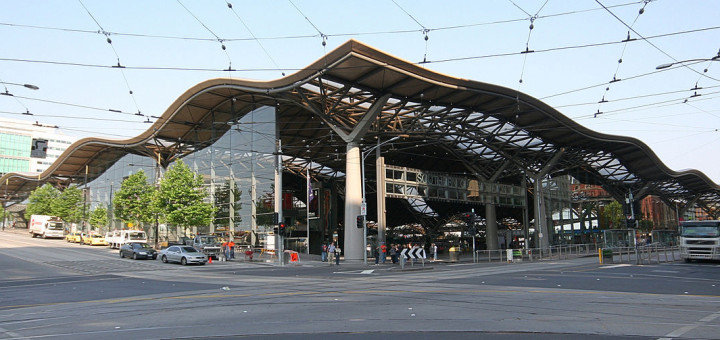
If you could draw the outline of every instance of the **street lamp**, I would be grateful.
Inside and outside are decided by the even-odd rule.
[[[371,152],[376,149],[383,145],[398,139],[401,136],[395,136],[381,143],[380,142],[376,145],[362,152],[361,163],[361,179],[362,183],[361,188],[362,200],[361,207],[363,227],[363,256],[364,265],[367,265],[367,229],[366,208],[367,210],[365,191],[365,181],[364,164],[365,160],[370,153]]]
[[[712,58],[705,58],[691,59],[679,61],[677,61],[670,63],[663,64],[656,66],[656,69],[661,70],[659,69],[664,69],[669,68],[674,65],[686,63],[691,62],[715,61],[720,61],[720,51],[719,51],[717,56],[716,56]]]
[[[0,83],[4,84],[5,85],[10,85],[21,86],[30,89],[35,90],[39,90],[39,87],[35,85],[29,84],[21,84],[17,83],[5,82],[0,81]]]

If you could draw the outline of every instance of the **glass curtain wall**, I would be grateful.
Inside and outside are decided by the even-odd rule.
[[[194,227],[189,233],[233,233],[237,243],[264,247],[266,237],[273,229],[274,168],[275,134],[275,109],[271,107],[260,107],[245,115],[236,122],[230,122],[230,129],[217,139],[211,146],[186,156],[183,160],[191,169],[203,177],[208,196],[207,201],[213,202],[217,209],[215,218],[211,225]],[[112,203],[113,194],[120,189],[123,180],[142,169],[145,173],[151,185],[158,181],[156,163],[153,158],[131,154],[125,156],[89,185],[91,210],[99,207],[106,208],[111,221],[107,227],[97,230],[103,232],[119,229],[127,229],[128,225],[114,218]],[[174,240],[186,233],[173,226],[160,225],[158,236],[161,241]],[[154,239],[155,229],[154,223],[146,223],[141,226],[148,234],[150,239]],[[165,170],[161,169],[160,178]]]

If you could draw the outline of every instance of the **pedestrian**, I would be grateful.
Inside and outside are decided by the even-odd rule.
[[[375,265],[378,265],[379,263],[379,257],[380,259],[379,250],[379,245],[377,246],[372,248],[372,256],[374,257],[375,261]]]
[[[393,244],[391,244],[390,250],[391,262],[394,264],[398,263],[397,262],[397,245]]]
[[[327,242],[323,242],[322,246],[321,255],[321,262],[325,262],[327,261],[328,253],[328,247]]]
[[[221,245],[220,243],[220,249],[225,257],[226,260],[230,258],[230,251],[228,251],[228,243],[227,241],[223,241]]]
[[[335,249],[335,257],[336,265],[339,265],[340,258],[341,252],[341,248],[336,246]]]
[[[331,242],[328,248],[329,260],[329,264],[332,265],[335,259],[335,252],[336,248],[334,242]]]
[[[229,252],[230,256],[230,259],[234,259],[235,257],[235,244],[233,240],[234,239],[230,239],[230,240],[228,243]]]
[[[431,246],[431,251],[433,259],[432,261],[434,262],[437,261],[438,253],[437,245],[434,243],[432,243]]]
[[[381,243],[380,250],[381,261],[384,265],[386,261],[387,250],[387,246],[383,243]]]

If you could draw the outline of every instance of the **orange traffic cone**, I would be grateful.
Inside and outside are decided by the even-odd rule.
[[[209,262],[207,263],[212,264],[212,257],[210,257],[212,256],[208,257]]]

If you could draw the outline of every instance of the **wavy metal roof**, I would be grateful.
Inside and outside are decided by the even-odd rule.
[[[389,164],[478,177],[517,185],[525,174],[538,173],[549,163],[548,175],[570,174],[583,183],[601,185],[617,198],[631,189],[638,198],[650,194],[660,196],[667,201],[694,202],[710,212],[716,211],[720,200],[720,187],[698,170],[674,171],[668,168],[646,144],[634,138],[603,134],[587,129],[541,101],[518,91],[490,84],[440,74],[382,52],[355,40],[350,40],[299,72],[276,80],[256,81],[227,78],[211,79],[194,86],[181,95],[148,130],[136,137],[125,140],[86,138],[76,142],[49,168],[37,177],[16,173],[5,174],[1,180],[14,200],[22,199],[41,182],[51,182],[61,186],[84,181],[86,165],[89,169],[88,181],[95,178],[129,152],[159,159],[164,167],[177,158],[210,145],[231,128],[231,124],[250,111],[261,106],[274,106],[278,113],[278,126],[285,158],[291,171],[300,171],[299,166],[323,167],[322,173],[340,175],[344,170],[346,144],[340,135],[350,135],[364,118],[372,120],[360,134],[360,145],[369,147],[385,139],[400,137],[382,152]],[[379,98],[384,105],[371,117],[365,117],[369,109]]]

